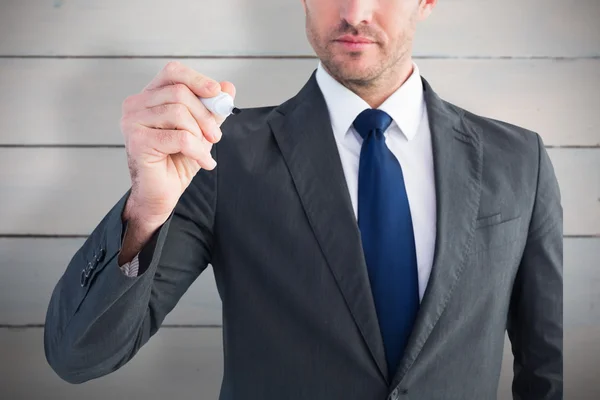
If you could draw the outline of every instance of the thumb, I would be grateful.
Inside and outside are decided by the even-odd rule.
[[[221,91],[222,91],[227,93],[233,97],[235,100],[236,93],[236,89],[233,83],[226,81],[222,81],[221,83],[220,81]]]

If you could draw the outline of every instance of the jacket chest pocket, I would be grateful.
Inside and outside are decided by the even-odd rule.
[[[474,254],[482,252],[492,248],[501,247],[517,240],[520,236],[521,220],[520,216],[512,218],[502,221],[500,213],[489,217],[479,219],[476,223],[476,228],[471,248],[468,254]]]

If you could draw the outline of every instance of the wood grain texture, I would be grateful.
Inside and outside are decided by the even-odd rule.
[[[35,325],[44,323],[46,311],[52,291],[73,255],[83,243],[84,239],[68,239],[0,238],[0,252],[2,256],[0,272],[0,325]],[[569,327],[600,327],[600,271],[597,260],[600,259],[600,238],[572,239],[566,238],[564,244],[564,324]],[[222,321],[221,314],[221,303],[216,288],[212,271],[209,266],[192,285],[163,323],[171,325],[220,325]]]
[[[117,371],[104,377],[78,385],[69,384],[61,380],[48,365],[44,355],[42,329],[30,329],[0,329],[0,398],[8,400],[80,400],[132,399],[157,400],[167,399],[188,400],[213,400],[218,398],[223,369],[221,329],[210,328],[198,329],[169,329],[159,330],[130,362]]]
[[[123,138],[119,126],[122,101],[128,96],[139,92],[167,63],[169,59],[0,59],[0,144],[57,145],[63,144],[110,145],[123,144]],[[506,121],[538,132],[548,146],[600,146],[600,74],[600,60],[417,60],[421,73],[442,97],[477,114]],[[317,60],[245,59],[194,59],[181,61],[192,68],[216,79],[233,81],[237,88],[237,104],[242,107],[273,105],[279,104],[297,93],[317,66]]]
[[[89,0],[85,1],[3,0],[0,15],[0,37],[11,38],[0,42],[0,55],[123,55],[127,56],[150,55],[312,55],[313,51],[305,40],[304,15],[300,0],[172,0],[168,2],[156,0]],[[560,0],[532,0],[525,2],[517,0],[495,1],[452,0],[440,2],[429,19],[418,26],[414,51],[416,55],[443,57],[526,57],[534,56],[585,57],[600,55],[600,26],[596,23],[600,10],[600,3],[596,0],[579,0],[575,2]]]
[[[69,149],[65,148],[0,148],[0,222],[0,234],[49,234],[88,235],[101,219],[129,188],[130,182],[125,150],[120,148]],[[600,235],[600,149],[548,149],[561,188],[564,213],[564,234],[569,235]]]
[[[316,66],[316,59],[288,59],[315,56],[305,37],[304,16],[300,0],[85,0],[1,0],[0,9],[0,234],[87,235],[129,186],[124,149],[11,148],[6,145],[122,145],[119,127],[120,107],[124,97],[137,92],[171,59],[184,56],[186,65],[215,78],[234,82],[238,89],[237,105],[245,107],[277,104],[294,95]],[[471,111],[538,131],[547,146],[586,147],[581,149],[549,149],[561,185],[565,215],[565,235],[597,235],[593,238],[565,240],[564,282],[565,298],[565,399],[600,399],[597,363],[600,355],[600,162],[600,9],[599,0],[527,0],[441,0],[429,20],[418,27],[414,52],[422,72],[441,96]],[[44,359],[42,328],[0,328],[0,399],[202,399],[217,399],[223,370],[220,328],[162,328],[129,364],[111,375],[79,386],[65,383],[54,374]],[[83,239],[0,238],[0,325],[42,324],[53,287]],[[221,323],[220,303],[210,268],[200,276],[165,320],[166,325],[217,325]],[[511,399],[512,357],[506,341],[498,400]]]
[[[72,257],[83,243],[85,239],[7,238],[0,238],[0,325],[38,325],[44,323],[47,309],[53,289],[65,270]],[[173,325],[192,325],[215,326],[221,325],[221,303],[214,280],[213,269],[209,266],[199,277],[181,299],[176,308],[166,317],[164,324]]]
[[[563,322],[566,327],[600,327],[600,238],[590,238],[588,239],[566,239],[564,243],[563,289],[564,293]]]
[[[220,329],[160,329],[129,363],[110,375],[79,385],[67,384],[55,375],[46,362],[43,349],[42,329],[0,329],[0,382],[0,398],[9,399],[78,400],[82,398],[91,400],[128,399],[161,400],[167,398],[186,400],[191,399],[211,400],[218,398],[223,368],[221,334]],[[565,399],[594,400],[600,396],[600,383],[597,378],[597,361],[600,357],[600,347],[596,346],[600,339],[600,328],[572,328],[565,331]],[[498,400],[512,400],[510,388],[512,377],[512,359],[510,344],[506,339],[498,392]]]

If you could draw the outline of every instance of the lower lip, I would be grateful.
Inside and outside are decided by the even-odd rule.
[[[372,42],[359,42],[339,41],[335,41],[346,50],[357,51],[364,50],[373,45],[375,44]]]

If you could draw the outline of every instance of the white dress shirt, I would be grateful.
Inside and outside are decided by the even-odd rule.
[[[419,292],[421,301],[430,276],[432,267],[436,234],[436,200],[431,137],[421,78],[417,65],[413,63],[412,75],[378,108],[387,113],[394,120],[384,134],[388,147],[398,160],[402,168],[412,218],[418,267]],[[358,177],[360,153],[363,140],[353,127],[354,120],[363,110],[371,108],[364,100],[331,77],[319,62],[316,74],[316,79],[327,104],[332,126],[355,215],[357,218]]]
[[[417,65],[413,63],[413,72],[406,82],[378,108],[391,116],[393,121],[384,134],[387,146],[399,161],[402,168],[412,217],[418,267],[419,293],[421,301],[431,273],[436,235],[436,202],[431,137],[425,104],[421,79]],[[324,96],[328,108],[332,127],[355,214],[357,218],[358,174],[362,138],[352,126],[354,120],[363,110],[371,108],[364,100],[331,77],[319,62],[316,75],[317,82]],[[124,264],[121,268],[126,275],[132,277],[137,276],[139,259],[137,255],[132,262]]]

